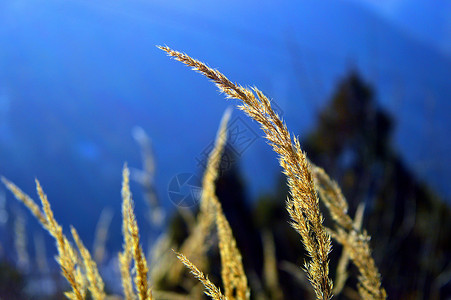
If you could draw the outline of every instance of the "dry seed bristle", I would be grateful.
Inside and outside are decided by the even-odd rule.
[[[4,177],[1,177],[1,179],[4,184],[8,190],[12,192],[15,197],[25,205],[41,224],[46,230],[47,228],[47,220],[44,214],[34,200],[26,194],[13,183]]]
[[[329,277],[328,255],[331,250],[331,241],[322,224],[322,218],[319,208],[318,198],[315,189],[310,168],[306,158],[296,138],[292,139],[284,123],[271,107],[269,99],[260,91],[256,88],[251,89],[243,87],[232,82],[218,71],[209,67],[203,63],[190,57],[186,54],[175,51],[166,46],[158,46],[172,57],[191,67],[213,81],[221,92],[225,93],[229,98],[233,98],[243,101],[239,108],[259,123],[274,151],[279,154],[279,161],[287,177],[291,198],[287,203],[287,208],[293,220],[295,229],[300,233],[305,247],[312,259],[306,266],[306,271],[315,291],[317,299],[330,299],[332,295],[332,282]]]
[[[134,281],[138,294],[139,300],[148,300],[152,299],[151,289],[148,285],[148,271],[147,262],[140,243],[139,231],[133,209],[133,202],[129,185],[129,177],[130,173],[128,167],[124,164],[123,173],[122,193],[123,203],[122,209],[123,215],[124,252],[119,256],[121,267],[121,272],[123,283],[124,293],[128,299],[134,299],[134,293],[132,287],[130,269],[131,257],[134,261],[135,276]]]
[[[227,298],[221,293],[220,289],[215,286],[203,273],[182,254],[180,253],[176,253],[179,260],[189,269],[190,269],[192,274],[203,284],[206,289],[205,294],[211,297],[212,299],[217,300],[226,300]]]
[[[209,210],[208,206],[210,205],[215,217],[219,240],[219,247],[221,259],[221,274],[226,296],[229,300],[238,299],[249,299],[249,289],[247,285],[247,280],[242,263],[242,257],[237,247],[235,239],[233,236],[231,228],[223,212],[222,207],[216,195],[215,188],[215,182],[218,176],[218,171],[227,138],[227,126],[231,111],[229,108],[224,114],[215,142],[214,148],[209,155],[206,169],[203,180],[203,192],[201,206],[204,206],[203,211],[208,212]]]
[[[133,251],[132,239],[129,230],[130,224],[129,210],[128,208],[130,204],[130,193],[128,179],[128,174],[126,172],[125,166],[122,175],[123,179],[122,188],[122,230],[124,242],[123,247],[123,252],[119,253],[119,261],[121,277],[124,294],[126,300],[135,300],[136,296],[133,289],[133,284],[130,269],[133,257],[132,251]]]
[[[85,299],[86,295],[86,281],[78,265],[78,257],[74,249],[62,231],[62,229],[55,219],[49,202],[38,180],[36,180],[36,189],[42,205],[43,212],[32,198],[27,195],[15,185],[4,177],[2,177],[2,181],[5,185],[14,195],[14,196],[26,206],[41,224],[50,234],[55,239],[58,253],[56,259],[61,268],[62,274],[70,284],[72,291],[64,293],[68,299]]]
[[[38,180],[36,178],[36,186],[39,197],[41,201],[46,220],[46,228],[56,241],[58,253],[57,260],[61,268],[63,276],[67,279],[72,288],[72,292],[67,292],[66,295],[68,298],[80,300],[85,298],[86,291],[85,282],[80,269],[76,268],[78,260],[77,254],[68,240],[62,231],[62,229],[55,219],[49,202]]]
[[[363,211],[357,213],[354,225],[347,212],[347,203],[338,184],[328,176],[324,170],[318,167],[313,166],[315,178],[321,198],[324,202],[337,226],[336,231],[333,235],[337,242],[343,245],[344,250],[357,267],[360,273],[358,289],[360,296],[364,299],[386,299],[386,292],[381,283],[381,276],[372,257],[369,242],[370,238],[365,232],[360,229]],[[344,285],[344,278],[340,278],[339,287]],[[338,274],[344,271],[340,269]]]
[[[202,191],[200,203],[200,210],[198,215],[196,224],[192,232],[181,246],[180,252],[188,256],[193,258],[193,263],[201,267],[205,264],[206,258],[207,245],[206,241],[212,230],[215,219],[215,208],[212,204],[213,200],[217,204],[215,193],[215,182],[218,176],[218,170],[221,160],[224,147],[226,140],[226,131],[231,112],[228,108],[225,112],[222,118],[213,149],[209,155],[202,183]],[[170,272],[170,277],[172,281],[178,281],[182,270],[179,264],[175,264]]]
[[[71,231],[72,235],[81,255],[86,273],[86,277],[89,285],[88,286],[91,296],[95,300],[103,300],[106,296],[104,290],[104,283],[102,279],[98,270],[97,265],[93,259],[92,259],[91,255],[84,245],[79,236],[75,228],[71,227]]]
[[[346,200],[340,188],[336,182],[329,177],[327,173],[323,169],[312,164],[312,168],[314,175],[315,183],[320,195],[321,199],[325,204],[329,211],[334,221],[340,226],[348,230],[353,230],[353,224],[352,220],[347,213],[348,209],[348,205]]]
[[[349,262],[350,258],[347,251],[344,247],[342,253],[337,266],[336,277],[334,284],[334,294],[336,295],[340,294],[343,289],[347,279],[348,275],[347,269]],[[360,230],[362,225],[363,219],[364,205],[362,202],[358,207],[355,215],[353,225],[356,230]],[[354,231],[353,234],[357,234]]]
[[[219,239],[219,246],[221,258],[221,273],[226,297],[229,299],[238,299],[240,300],[249,299],[250,295],[249,289],[247,285],[247,280],[242,263],[242,258],[238,249],[229,224],[224,215],[221,207],[217,204],[216,221]]]
[[[221,259],[221,275],[225,291],[225,295],[229,300],[238,299],[242,300],[248,299],[250,295],[246,277],[242,263],[242,258],[238,249],[229,224],[224,215],[221,204],[218,199],[215,192],[215,182],[218,176],[218,171],[227,137],[227,124],[230,117],[230,110],[227,110],[224,114],[215,142],[214,148],[209,155],[207,165],[203,179],[203,188],[200,209],[201,210],[198,222],[198,231],[193,232],[199,235],[194,237],[204,241],[210,230],[211,225],[215,220],[218,233],[219,241],[219,247]],[[205,249],[202,245],[197,244],[195,248],[191,248],[191,255],[195,251],[199,252]],[[203,251],[202,256],[206,255]]]

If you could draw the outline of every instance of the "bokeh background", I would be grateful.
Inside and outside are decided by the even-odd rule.
[[[451,197],[451,117],[451,3],[447,1],[400,0],[380,1],[363,0],[315,1],[228,1],[93,0],[5,0],[0,2],[0,173],[34,196],[34,177],[38,178],[47,192],[57,219],[66,229],[73,224],[89,247],[94,244],[99,218],[110,225],[104,260],[105,273],[113,272],[115,253],[121,248],[120,209],[121,168],[126,161],[131,168],[137,215],[145,245],[150,244],[171,224],[181,205],[174,193],[183,195],[193,191],[174,188],[174,179],[201,178],[205,156],[212,144],[222,113],[235,101],[226,101],[209,81],[170,59],[154,45],[167,45],[206,62],[240,84],[259,87],[271,98],[292,132],[299,136],[312,160],[326,169],[343,187],[353,213],[360,202],[366,203],[365,226],[374,238],[375,257],[385,281],[400,280],[386,284],[389,295],[415,299],[450,296],[449,205]],[[237,206],[224,204],[232,225],[252,214],[256,233],[276,220],[268,207],[282,206],[278,225],[288,224],[283,209],[286,192],[278,163],[255,123],[235,109],[231,118],[238,129],[218,192]],[[0,297],[51,296],[57,293],[59,284],[51,283],[58,274],[53,258],[55,251],[52,241],[27,212],[4,188],[0,188],[0,256],[4,277],[20,283],[16,289],[9,285],[0,288]],[[48,283],[36,288],[36,259],[40,255],[47,263]],[[149,188],[157,200],[162,216],[158,226],[150,222],[148,196]],[[142,150],[153,152],[155,172],[150,178],[143,171]],[[17,254],[16,234],[21,231],[25,237],[26,259]],[[259,270],[258,259],[249,268]],[[289,245],[275,239],[284,250]],[[187,209],[195,210],[195,198]],[[396,259],[405,254],[406,263]],[[285,259],[291,255],[280,250]],[[244,211],[235,211],[241,204]]]

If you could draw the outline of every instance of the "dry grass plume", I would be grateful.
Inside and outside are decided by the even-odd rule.
[[[279,156],[279,162],[287,178],[290,191],[290,197],[287,201],[287,209],[292,219],[292,226],[301,236],[305,248],[312,259],[304,264],[309,279],[315,291],[317,299],[331,299],[333,283],[329,277],[329,270],[328,255],[331,250],[331,240],[322,223],[322,217],[310,167],[306,157],[302,151],[297,138],[290,135],[285,124],[271,107],[270,100],[257,88],[246,88],[234,83],[218,71],[209,67],[205,64],[183,53],[173,50],[166,46],[158,46],[176,60],[180,61],[212,80],[221,91],[229,98],[239,99],[242,103],[238,107],[259,123],[273,149]]]
[[[134,282],[137,290],[138,298],[141,300],[148,300],[152,299],[152,296],[150,288],[148,284],[148,271],[147,262],[142,248],[140,244],[139,230],[137,224],[135,215],[133,209],[134,204],[132,198],[129,185],[129,177],[130,173],[128,167],[124,164],[123,173],[122,192],[123,204],[122,206],[123,218],[124,251],[120,257],[122,278],[123,280],[124,294],[128,297],[134,298],[134,294],[131,287],[130,263],[132,257],[134,262],[135,275]]]
[[[348,215],[348,205],[339,186],[323,170],[309,162],[301,148],[298,138],[290,134],[284,122],[271,107],[271,101],[257,88],[247,88],[232,82],[218,71],[185,54],[166,47],[159,47],[175,59],[184,63],[213,81],[226,96],[242,102],[237,106],[258,123],[276,154],[287,180],[289,195],[286,204],[292,226],[299,234],[309,258],[305,261],[305,274],[314,290],[309,289],[317,300],[328,300],[342,291],[348,276],[347,269],[349,259],[356,265],[360,273],[358,287],[359,295],[364,299],[385,299],[387,295],[381,283],[381,277],[371,254],[368,234],[362,229],[363,205],[359,208],[354,220]],[[155,248],[154,254],[160,261],[154,264],[159,270],[154,270],[155,277],[162,278],[166,275],[172,283],[180,279],[184,264],[200,281],[191,291],[190,296],[201,295],[202,284],[205,288],[205,294],[216,300],[250,300],[250,290],[244,269],[241,254],[216,192],[216,180],[227,138],[227,125],[232,111],[227,110],[222,118],[213,149],[208,158],[202,184],[200,210],[191,232],[175,255],[183,264],[173,264],[177,261],[174,255],[170,260],[167,251],[172,245],[165,235]],[[55,240],[58,253],[56,259],[63,275],[71,286],[71,291],[64,293],[70,299],[83,300],[88,296],[95,300],[112,299],[105,292],[104,284],[95,261],[81,240],[75,228],[71,228],[72,235],[79,252],[75,249],[64,234],[62,228],[55,219],[49,202],[38,180],[36,180],[36,189],[41,202],[41,206],[11,182],[2,177],[2,181],[18,200],[22,202]],[[118,255],[123,291],[126,300],[153,300],[148,276],[149,269],[141,244],[130,186],[130,170],[124,165],[122,175],[122,219],[123,251]],[[283,297],[279,282],[274,240],[270,234],[264,234],[264,272],[265,284],[275,300]],[[213,233],[215,227],[217,232],[221,262],[221,275],[225,294],[199,270],[206,266],[209,236]],[[331,236],[344,247],[338,267],[335,290],[329,275],[329,254],[331,250]],[[319,198],[324,202],[336,226],[332,229],[325,229],[319,205]],[[186,297],[176,292],[159,290],[155,292],[156,298],[181,299]],[[148,177],[153,177],[154,168],[153,161],[147,161],[145,167]],[[192,263],[187,257],[193,258]],[[297,272],[303,273],[296,267]]]
[[[226,300],[227,298],[221,293],[220,289],[213,284],[203,273],[182,254],[180,253],[176,253],[178,258],[204,286],[206,290],[205,294],[215,300]]]
[[[348,213],[348,207],[347,202],[338,184],[328,176],[326,172],[321,168],[315,166],[313,167],[316,184],[322,200],[326,205],[332,217],[336,224],[336,230],[331,232],[333,238],[343,246],[346,253],[357,267],[360,273],[358,288],[360,296],[364,299],[386,299],[386,292],[381,283],[381,276],[371,254],[371,250],[369,244],[370,238],[365,231],[360,230],[361,222],[357,217],[354,224]]]

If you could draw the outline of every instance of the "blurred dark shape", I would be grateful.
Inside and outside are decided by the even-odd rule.
[[[340,82],[329,104],[320,112],[316,129],[302,141],[301,145],[313,163],[324,168],[329,175],[338,182],[349,203],[350,215],[353,216],[359,203],[365,203],[366,208],[362,227],[372,236],[371,244],[374,258],[383,278],[383,284],[391,299],[443,299],[451,296],[451,210],[443,200],[413,174],[398,155],[391,144],[391,136],[394,125],[392,118],[376,104],[372,90],[354,70]],[[281,175],[278,190],[272,195],[267,195],[260,198],[254,211],[254,219],[257,228],[265,228],[271,231],[274,235],[282,288],[286,299],[297,297],[303,280],[296,280],[288,262],[296,262],[298,267],[303,265],[303,250],[299,238],[293,230],[287,226],[287,217],[284,205],[288,192],[284,176]],[[351,265],[349,278],[342,293],[335,298],[352,298],[355,294],[358,273],[355,267]],[[334,243],[331,259],[331,275],[334,279],[336,266],[342,248]],[[330,217],[325,213],[325,225],[330,226]],[[297,277],[304,275],[298,272]],[[308,284],[305,290],[309,290]]]
[[[26,299],[24,292],[25,283],[24,276],[19,271],[16,267],[10,264],[5,260],[0,262],[0,297],[3,299]]]
[[[322,167],[339,183],[350,205],[350,211],[354,212],[358,204],[362,202],[367,206],[363,225],[372,237],[372,245],[376,262],[383,277],[383,284],[392,299],[418,298],[437,299],[451,295],[450,276],[446,280],[443,275],[451,258],[451,212],[449,207],[408,169],[391,145],[391,138],[393,123],[389,115],[376,105],[371,88],[361,80],[356,72],[352,72],[339,85],[331,103],[320,113],[318,128],[302,143],[309,158],[316,164]]]

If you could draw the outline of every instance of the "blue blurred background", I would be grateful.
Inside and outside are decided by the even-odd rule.
[[[154,45],[166,45],[185,52],[217,68],[233,81],[258,87],[274,100],[290,129],[301,137],[315,127],[319,110],[326,104],[338,81],[353,68],[375,89],[378,104],[392,115],[395,122],[394,145],[410,169],[446,199],[451,199],[451,141],[449,134],[451,127],[451,2],[443,0],[431,1],[414,0],[366,1],[230,1],[40,0],[2,0],[0,4],[0,173],[34,196],[34,178],[38,177],[47,193],[57,218],[66,229],[71,224],[77,228],[88,246],[92,244],[95,227],[103,207],[110,207],[114,214],[108,246],[112,252],[120,248],[120,206],[121,170],[125,161],[132,167],[141,167],[140,148],[131,135],[135,126],[141,126],[151,139],[156,161],[155,185],[157,196],[169,212],[175,208],[168,195],[168,184],[178,173],[202,174],[197,159],[214,139],[222,113],[230,105],[209,81],[170,59]],[[260,137],[240,154],[238,163],[249,201],[275,188],[279,168],[274,154],[263,139],[257,126],[240,112],[234,110],[232,118],[238,118]],[[139,185],[133,184],[138,220],[142,223],[146,208]],[[8,206],[16,207],[12,196],[7,194],[0,220],[7,223]],[[31,233],[37,224],[30,220]]]

